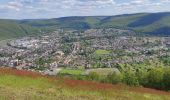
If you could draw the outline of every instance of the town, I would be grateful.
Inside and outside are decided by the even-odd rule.
[[[170,56],[170,37],[159,37],[135,36],[135,32],[128,30],[117,29],[111,28],[106,29],[90,29],[85,31],[71,30],[67,30],[59,29],[51,33],[45,34],[42,36],[36,36],[24,37],[16,39],[11,39],[7,41],[4,45],[0,46],[0,65],[6,67],[10,67],[15,68],[21,70],[26,70],[37,71],[41,73],[52,75],[56,75],[61,68],[80,69],[84,69],[107,68],[115,68],[115,65],[120,63],[121,64],[139,62],[145,62],[143,61],[159,58],[163,56]]]

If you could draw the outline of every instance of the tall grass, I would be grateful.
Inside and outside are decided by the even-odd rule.
[[[36,73],[29,72],[25,71],[20,71],[8,69],[0,69],[0,100],[169,100],[170,96],[169,97],[169,93],[165,92],[148,89],[140,88],[135,88],[129,87],[122,85],[117,85],[105,84],[87,81],[72,80],[68,79],[63,79],[54,77],[46,76],[42,76]],[[34,75],[36,74],[37,76]]]

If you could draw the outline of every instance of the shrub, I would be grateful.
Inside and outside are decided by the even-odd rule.
[[[114,84],[116,84],[120,82],[121,82],[122,77],[120,76],[122,75],[115,73],[117,72],[113,72],[113,73],[108,74],[106,78],[106,82]]]
[[[162,89],[163,85],[163,74],[164,76],[162,68],[155,68],[150,71],[149,72],[147,77],[148,83],[146,84],[150,87],[152,87],[158,89]]]
[[[124,83],[130,86],[138,86],[139,84],[138,79],[133,71],[129,70],[128,70],[124,72],[123,73],[123,81],[122,79],[123,83]]]
[[[165,68],[164,70],[163,79],[164,89],[166,90],[170,90],[170,68]]]
[[[149,73],[144,70],[138,70],[140,71],[136,72],[136,76],[138,79],[139,85],[146,86],[148,82],[147,78],[148,74]]]
[[[91,80],[99,81],[100,76],[95,72],[90,72],[88,76],[88,79]]]

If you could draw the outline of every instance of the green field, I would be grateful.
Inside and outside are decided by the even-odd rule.
[[[86,72],[87,74],[92,72],[96,73],[101,76],[105,76],[114,72],[118,73],[120,72],[116,69],[112,68],[97,68],[99,69],[95,69],[87,70]]]
[[[80,70],[68,69],[63,69],[58,73],[62,74],[75,75],[80,75],[84,74],[85,70]]]
[[[95,54],[100,55],[106,55],[112,53],[110,51],[106,50],[97,50],[96,49]]]

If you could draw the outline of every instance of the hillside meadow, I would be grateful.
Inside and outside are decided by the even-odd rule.
[[[0,68],[0,100],[69,100],[120,100],[170,100],[170,93],[162,91],[151,89],[139,87],[129,87],[125,85],[120,84],[116,85],[106,84],[87,81],[73,80],[72,80],[68,78],[64,78],[48,76],[44,76],[38,73],[26,71],[20,71],[13,69]]]

